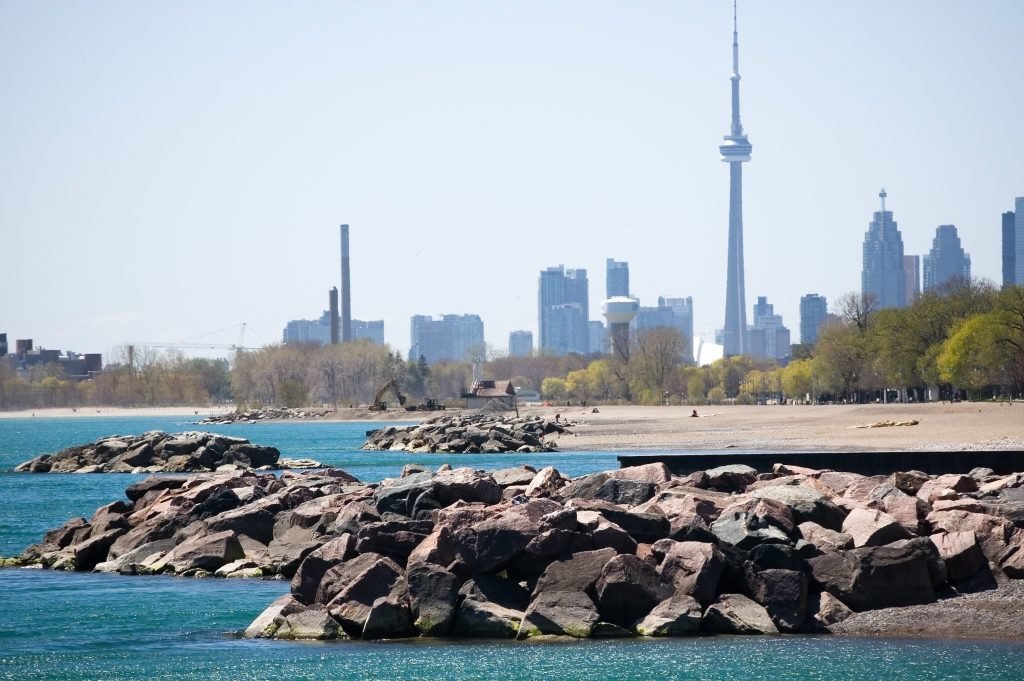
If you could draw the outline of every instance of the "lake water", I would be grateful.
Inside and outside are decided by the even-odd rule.
[[[1020,662],[1024,643],[921,641],[827,637],[713,638],[545,643],[477,642],[305,643],[243,640],[234,635],[288,587],[285,582],[213,580],[62,573],[30,569],[0,569],[0,678],[11,679],[586,679],[1021,679]],[[71,517],[90,515],[98,506],[123,497],[123,489],[140,475],[13,474],[14,465],[37,455],[113,434],[135,434],[154,429],[173,431],[207,429],[278,447],[285,457],[311,457],[345,469],[367,482],[395,475],[409,462],[435,467],[444,463],[490,469],[528,463],[537,467],[552,465],[567,474],[576,475],[616,467],[615,453],[579,452],[532,455],[470,455],[446,457],[358,451],[367,429],[381,424],[312,422],[197,427],[180,418],[100,418],[0,420],[0,555],[13,555]]]

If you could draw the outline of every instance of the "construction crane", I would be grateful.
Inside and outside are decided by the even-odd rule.
[[[128,365],[133,367],[135,350],[139,348],[168,349],[186,350],[191,349],[216,350],[235,352],[242,351],[253,351],[259,348],[245,346],[245,333],[247,328],[251,331],[246,322],[222,328],[196,337],[190,341],[178,342],[143,341],[131,341],[120,344],[126,349]],[[202,342],[202,339],[235,328],[240,328],[238,342],[233,344]]]

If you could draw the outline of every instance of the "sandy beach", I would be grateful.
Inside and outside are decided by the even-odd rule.
[[[698,418],[691,417],[692,407],[599,406],[596,414],[591,409],[538,407],[522,408],[521,413],[542,415],[552,418],[557,414],[577,424],[573,436],[559,437],[558,444],[561,450],[712,450],[716,449],[818,451],[1024,449],[1024,403],[932,403],[911,405],[716,406],[697,408]],[[885,422],[903,423],[917,421],[917,425],[878,427],[860,427]]]
[[[595,408],[522,406],[520,414],[563,418],[575,424],[573,434],[560,437],[557,445],[564,451],[693,450],[713,450],[717,449],[819,451],[1024,449],[1024,403],[961,403],[777,406],[719,406],[697,407],[698,418],[691,417],[693,407],[602,406]],[[141,416],[176,416],[200,418],[233,412],[233,406],[195,406],[131,408],[103,407],[44,409],[0,412],[0,419]],[[447,412],[374,411],[363,408],[342,408],[325,416],[326,420],[355,421],[422,421]],[[886,427],[861,427],[884,422],[905,423],[914,421],[918,424]]]

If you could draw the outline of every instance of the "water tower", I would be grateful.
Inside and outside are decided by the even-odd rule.
[[[629,329],[630,323],[636,316],[639,310],[639,301],[633,298],[621,296],[617,296],[605,300],[602,305],[602,312],[607,321],[611,343],[612,356],[618,356],[628,363],[629,357]]]

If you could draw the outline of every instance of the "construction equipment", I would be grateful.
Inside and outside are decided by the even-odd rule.
[[[417,405],[409,405],[404,408],[408,411],[436,411],[445,410],[446,406],[433,398],[426,398],[424,402]]]
[[[373,403],[368,407],[372,411],[384,411],[388,409],[388,402],[384,401],[385,393],[391,392],[400,406],[404,406],[406,401],[406,396],[401,393],[398,384],[392,377],[379,389],[374,398]]]

